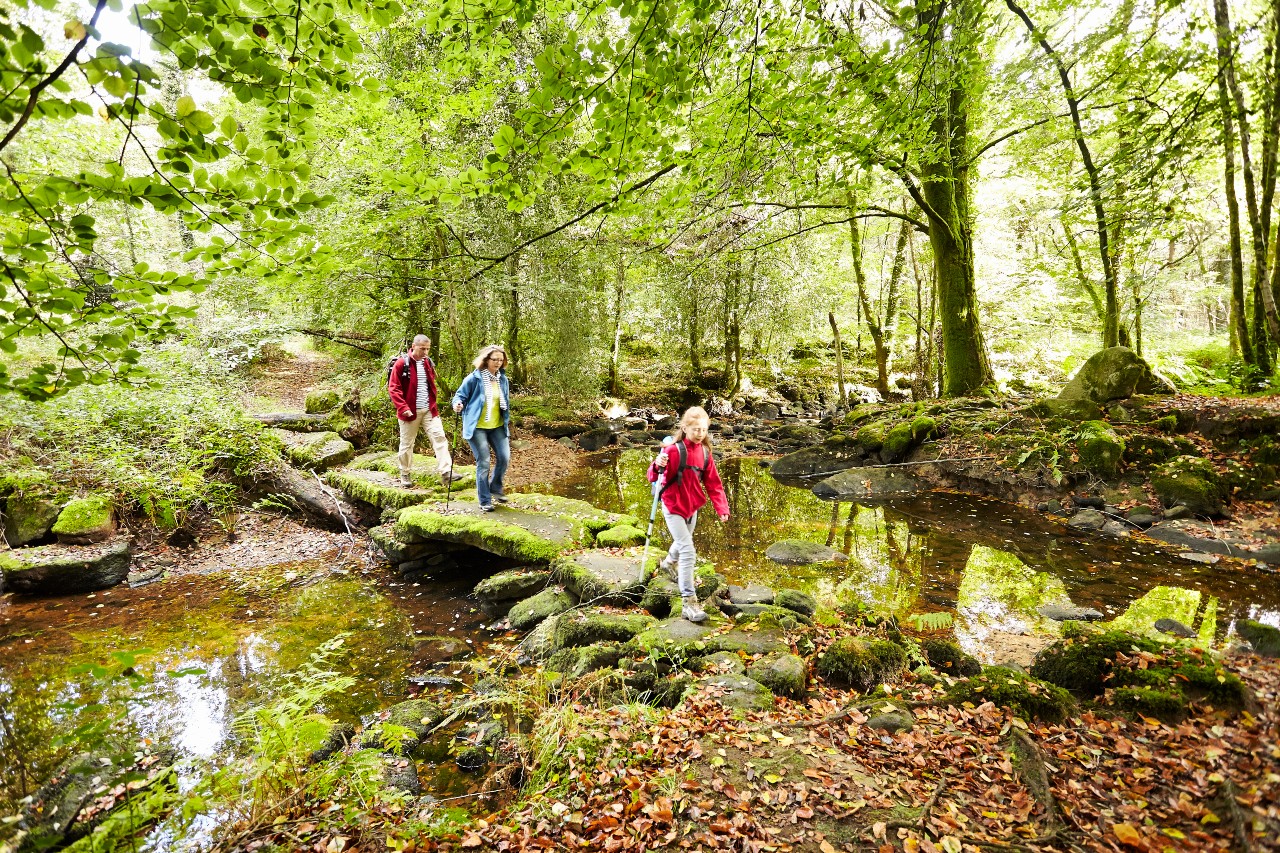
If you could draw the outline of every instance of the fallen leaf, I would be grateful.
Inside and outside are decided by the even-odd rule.
[[[1142,843],[1142,837],[1135,827],[1126,823],[1120,823],[1112,826],[1112,832],[1120,842],[1132,846],[1140,846]]]

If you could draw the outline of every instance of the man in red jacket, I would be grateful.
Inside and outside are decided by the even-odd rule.
[[[388,379],[388,390],[398,418],[400,440],[397,458],[401,484],[410,488],[413,484],[411,474],[415,444],[420,429],[424,426],[432,445],[441,482],[447,486],[452,480],[452,460],[450,450],[438,411],[434,365],[429,356],[431,341],[426,335],[417,335],[413,340],[410,351],[393,362]]]

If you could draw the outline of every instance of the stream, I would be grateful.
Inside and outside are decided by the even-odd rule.
[[[467,593],[496,567],[480,561],[465,575],[408,585],[386,570],[319,559],[244,572],[189,576],[144,586],[55,599],[0,596],[0,816],[7,814],[51,772],[66,749],[56,739],[75,726],[115,709],[142,736],[173,748],[180,756],[221,760],[238,753],[232,722],[243,709],[272,700],[324,642],[342,633],[346,640],[327,666],[356,678],[356,688],[325,701],[324,714],[351,723],[417,692],[429,696],[437,680],[465,675],[460,660],[496,645],[508,647],[515,638],[491,631]],[[1238,617],[1280,625],[1280,582],[1254,569],[1187,561],[1143,544],[1074,533],[1045,517],[1005,504],[960,494],[938,493],[878,506],[823,502],[808,491],[779,485],[761,460],[740,457],[721,464],[732,515],[727,524],[703,517],[695,537],[700,556],[712,560],[732,583],[796,587],[828,601],[858,602],[877,611],[900,615],[947,612],[959,644],[984,662],[1025,659],[1059,628],[1036,611],[1044,604],[1063,601],[1098,609],[1118,627],[1145,632],[1161,616],[1180,620],[1207,642],[1221,643]],[[593,456],[573,475],[541,489],[647,519],[651,496],[643,474],[651,457],[648,451],[622,450]],[[800,569],[775,564],[763,557],[766,546],[787,537],[827,543],[852,557],[837,568]],[[421,768],[424,787],[441,798],[469,793],[480,780],[457,771],[443,752]],[[83,665],[110,662],[113,651],[137,653],[136,671],[148,680],[144,690],[125,696]],[[660,516],[654,542],[666,547]]]

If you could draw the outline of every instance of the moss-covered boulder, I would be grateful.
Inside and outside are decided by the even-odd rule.
[[[655,575],[646,585],[640,603],[641,608],[660,619],[665,618],[673,613],[673,600],[680,601],[680,595],[677,583],[662,575]]]
[[[1011,669],[1000,667],[991,667],[985,671],[953,685],[946,693],[946,701],[953,704],[971,703],[976,706],[989,701],[998,706],[1012,709],[1017,715],[1025,719],[1056,723],[1064,722],[1075,706],[1075,701],[1067,690]]]
[[[392,751],[407,752],[426,739],[432,729],[444,719],[444,712],[433,702],[423,699],[414,699],[398,703],[378,714],[366,729],[359,742],[359,748],[372,748]]]
[[[1172,721],[1180,720],[1188,714],[1192,703],[1203,703],[1230,714],[1252,707],[1256,700],[1246,685],[1212,656],[1197,649],[1165,645],[1159,641],[1117,630],[1096,632],[1078,631],[1040,652],[1030,674],[1087,698],[1109,697],[1111,702],[1122,708]]]
[[[955,642],[936,638],[929,638],[921,641],[921,647],[930,666],[938,671],[954,677],[965,677],[978,675],[983,669],[977,659],[965,653]]]
[[[472,592],[477,598],[493,600],[516,600],[526,598],[544,589],[551,580],[551,573],[546,570],[519,569],[495,574],[478,583]]]
[[[668,619],[657,622],[633,638],[630,645],[638,654],[649,655],[656,652],[668,657],[685,660],[704,656],[719,650],[708,648],[707,641],[714,634],[724,629],[729,623],[714,612],[709,612],[707,621],[695,623],[680,618],[678,614]]]
[[[726,707],[747,711],[770,711],[775,705],[774,695],[767,687],[746,676],[728,675],[712,675],[701,678],[693,684],[690,692],[708,695],[714,698]]]
[[[565,648],[552,654],[545,664],[546,669],[561,673],[570,678],[580,678],[588,673],[615,666],[624,656],[624,645],[616,642],[607,642],[594,645]]]
[[[772,561],[785,565],[833,564],[847,562],[847,555],[824,544],[798,539],[784,539],[769,545],[765,552],[765,556]]]
[[[753,624],[711,635],[702,642],[707,653],[726,652],[750,656],[775,654],[789,651],[790,645],[787,636],[787,629],[775,623],[770,625],[767,620],[761,620]]]
[[[1236,633],[1251,644],[1255,652],[1261,656],[1272,658],[1280,657],[1280,629],[1248,619],[1241,619],[1236,622]]]
[[[5,539],[11,547],[20,547],[43,538],[49,533],[61,510],[61,502],[41,494],[12,495],[4,501],[4,529]]]
[[[739,655],[728,652],[718,652],[699,659],[696,663],[697,670],[706,674],[734,674],[738,675],[745,674],[745,664]]]
[[[354,446],[335,431],[315,431],[302,433],[279,429],[269,431],[280,441],[284,455],[294,466],[307,470],[322,471],[344,465],[352,460],[355,456]]]
[[[0,569],[4,575],[4,588],[20,592],[53,595],[87,592],[112,587],[124,580],[128,573],[131,559],[128,539],[122,535],[106,541],[87,545],[48,545],[0,552]]]
[[[306,394],[304,409],[307,414],[313,414],[329,412],[338,406],[340,399],[338,392],[331,390],[316,390]]]
[[[567,611],[575,605],[576,599],[562,588],[551,587],[514,605],[508,613],[508,619],[515,630],[529,630],[548,617]]]
[[[848,687],[865,692],[880,684],[897,682],[907,670],[907,652],[898,644],[885,640],[862,637],[846,637],[833,642],[819,657],[816,668],[820,675],[835,686]]]
[[[644,530],[629,524],[621,524],[602,531],[596,535],[596,546],[604,548],[626,548],[643,544],[645,537]]]
[[[653,625],[657,621],[647,613],[617,612],[594,608],[567,612],[557,617],[554,635],[555,650],[581,646],[587,646],[608,641],[623,642],[631,639]]]
[[[909,466],[892,467],[857,467],[847,468],[818,482],[812,489],[815,495],[824,500],[844,501],[863,500],[879,500],[917,495],[923,490],[916,472]]]
[[[888,437],[892,422],[891,420],[877,420],[859,427],[855,435],[855,442],[867,453],[879,452],[883,447]]]
[[[1091,420],[1082,423],[1076,443],[1077,451],[1081,462],[1087,470],[1101,477],[1112,478],[1118,473],[1120,464],[1125,452],[1125,443],[1121,436],[1104,421]]]
[[[406,508],[399,513],[396,525],[397,537],[408,542],[437,540],[465,545],[527,564],[549,563],[562,553],[583,546],[588,534],[578,518],[551,513],[544,513],[500,505],[492,512],[483,511],[476,502],[458,500],[447,507],[439,502]]]
[[[521,640],[519,647],[526,656],[535,661],[544,661],[548,658],[557,650],[555,644],[555,634],[558,623],[564,614],[560,614],[549,617],[541,622]]]
[[[793,631],[803,625],[812,624],[812,619],[793,610],[770,604],[733,605],[732,614],[737,625],[742,626],[754,623],[764,627],[781,629],[785,631]]]
[[[394,525],[381,525],[370,528],[369,535],[371,539],[385,555],[390,563],[397,565],[419,559],[437,552],[432,543],[410,543],[402,541],[397,537]]]
[[[1182,506],[1197,514],[1216,516],[1222,513],[1227,490],[1210,460],[1194,456],[1179,456],[1156,469],[1151,476],[1151,485],[1165,507]]]
[[[473,465],[453,465],[453,481],[448,487],[442,486],[439,478],[437,461],[433,455],[415,453],[412,458],[410,474],[414,489],[425,491],[428,495],[419,498],[418,503],[430,499],[443,500],[447,489],[454,498],[460,495],[473,493],[475,485],[475,469]],[[399,482],[399,465],[396,452],[378,451],[363,454],[353,460],[349,467],[355,470],[378,472],[387,476],[393,484]]]
[[[777,591],[773,604],[778,607],[784,608],[806,617],[812,617],[817,610],[817,602],[812,596],[795,589],[785,588]]]
[[[87,544],[103,541],[113,536],[116,531],[113,499],[107,495],[90,495],[73,499],[63,508],[51,529],[61,544]]]
[[[329,485],[342,490],[349,499],[385,510],[397,510],[417,505],[436,498],[443,499],[443,494],[437,495],[434,490],[424,489],[420,486],[406,487],[401,486],[397,476],[380,472],[343,468],[328,471],[324,478]],[[455,492],[453,500],[458,501],[473,498],[473,494]]]
[[[1098,405],[1140,394],[1156,395],[1173,393],[1174,389],[1171,384],[1153,371],[1147,362],[1127,347],[1112,347],[1098,352],[1091,356],[1064,388],[1056,400],[1063,402],[1085,401]]]
[[[806,692],[809,672],[807,664],[803,658],[791,653],[775,653],[762,657],[746,668],[747,676],[763,685],[776,695],[798,699],[803,698]]]
[[[588,551],[559,558],[552,563],[553,577],[557,583],[561,584],[581,601],[622,606],[639,602],[643,596],[645,587],[641,565],[641,554],[617,555],[599,551]]]

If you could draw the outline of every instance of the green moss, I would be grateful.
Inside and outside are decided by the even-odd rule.
[[[380,481],[356,471],[343,469],[328,471],[325,476],[325,481],[330,485],[340,489],[350,498],[384,509],[402,509],[419,504],[435,496],[416,489],[407,489]]]
[[[994,667],[982,673],[953,685],[946,694],[947,701],[954,704],[970,703],[977,705],[989,701],[1000,707],[1010,708],[1020,717],[1054,723],[1064,722],[1076,704],[1070,693],[1059,687],[1004,667]]]
[[[927,415],[920,415],[911,421],[911,429],[914,441],[918,443],[926,441],[934,437],[938,434],[938,427],[937,422],[934,418]]]
[[[1180,691],[1162,690],[1150,687],[1126,687],[1116,689],[1112,695],[1112,704],[1117,708],[1131,714],[1152,717],[1167,723],[1175,724],[1185,719],[1189,711],[1187,701]]]
[[[109,535],[114,528],[113,517],[114,505],[111,497],[104,495],[90,495],[70,501],[62,510],[52,528],[53,533],[61,537],[80,537],[98,535]]]
[[[795,654],[784,653],[767,655],[749,666],[746,671],[747,676],[763,685],[776,695],[799,699],[805,696],[808,677],[808,666],[804,660]]]
[[[888,432],[887,424],[882,421],[876,421],[860,427],[856,434],[857,443],[867,452],[877,452],[884,446]]]
[[[817,602],[812,596],[794,589],[785,588],[777,591],[774,601],[775,606],[791,610],[803,616],[812,617],[817,609]]]
[[[548,571],[514,570],[495,574],[479,582],[473,591],[476,598],[498,601],[522,599],[542,591],[550,581],[552,574]]]
[[[897,459],[906,455],[913,445],[913,437],[911,424],[903,422],[898,424],[888,431],[883,440],[882,452],[891,458]]]
[[[973,657],[963,652],[955,642],[934,638],[928,638],[921,643],[922,649],[929,664],[934,669],[952,676],[974,676],[981,673],[981,664]]]
[[[600,610],[581,610],[563,614],[557,619],[554,636],[555,648],[561,649],[579,646],[586,646],[607,641],[626,641],[653,625],[656,620],[646,613],[613,613]]]
[[[898,681],[906,670],[907,656],[903,647],[889,641],[856,637],[847,637],[832,643],[817,661],[817,672],[835,685],[848,686],[864,692],[882,683]]]
[[[1248,619],[1241,619],[1236,622],[1236,632],[1251,644],[1256,652],[1261,656],[1274,658],[1280,656],[1280,629]]]
[[[554,515],[580,523],[587,531],[594,535],[606,529],[623,524],[639,527],[640,523],[634,516],[602,510],[585,501],[553,495],[538,493],[509,494],[509,507]]]
[[[644,531],[637,527],[624,523],[602,531],[596,535],[596,545],[602,547],[623,548],[644,543],[645,536]]]
[[[560,588],[548,588],[537,594],[516,604],[508,613],[508,619],[515,630],[527,630],[549,617],[566,611],[573,607],[576,602],[572,596]]]
[[[1077,693],[1091,697],[1100,695],[1104,689],[1106,677],[1117,654],[1133,655],[1138,652],[1159,653],[1163,647],[1156,641],[1121,631],[1108,631],[1099,633],[1088,633],[1065,638],[1042,651],[1030,671],[1033,676]]]
[[[1081,462],[1088,471],[1103,477],[1114,477],[1118,472],[1125,450],[1125,442],[1106,422],[1095,420],[1082,422],[1076,445]]]
[[[1210,515],[1220,515],[1224,505],[1225,489],[1217,472],[1210,460],[1192,456],[1180,456],[1160,467],[1151,477],[1152,487],[1166,506],[1185,506],[1193,512]]]
[[[30,459],[23,457],[4,462],[4,467],[0,468],[0,496],[53,495],[58,491],[56,485],[49,473],[34,466]]]
[[[309,392],[305,399],[305,412],[309,414],[323,413],[334,409],[338,406],[340,398],[336,391],[327,390]]]
[[[545,664],[546,669],[560,673],[571,678],[580,678],[588,673],[616,665],[624,654],[622,645],[614,642],[585,646],[565,648],[553,654]]]
[[[1158,418],[1151,422],[1150,426],[1158,431],[1171,434],[1175,432],[1177,428],[1178,422],[1176,415],[1171,414]]]
[[[530,564],[550,562],[564,550],[566,545],[544,538],[516,525],[489,518],[458,513],[446,515],[426,508],[411,507],[400,512],[397,523],[397,535],[407,540],[412,536],[427,540],[438,539],[470,545],[493,554]]]
[[[680,597],[678,586],[668,578],[661,576],[654,576],[645,587],[645,591],[640,603],[641,608],[658,618],[665,618],[673,612],[678,612],[679,608],[678,604],[673,605],[673,600],[679,603]]]

